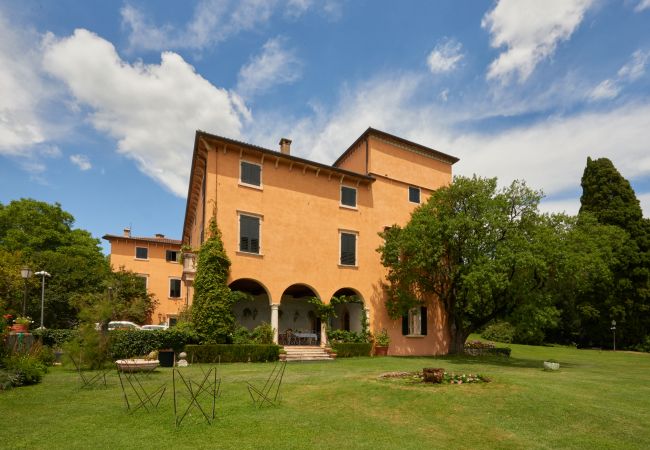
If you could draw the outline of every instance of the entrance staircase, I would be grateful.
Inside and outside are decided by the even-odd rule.
[[[333,359],[324,349],[318,346],[283,346],[286,353],[286,362],[303,361],[332,361]]]

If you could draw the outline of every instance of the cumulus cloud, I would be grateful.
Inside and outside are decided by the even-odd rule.
[[[146,65],[140,62],[131,64],[121,59],[112,44],[87,30],[77,29],[70,37],[60,38],[49,35],[45,42],[43,65],[48,72],[65,83],[76,101],[91,110],[89,120],[96,129],[115,138],[118,143],[118,152],[134,160],[141,171],[181,197],[186,195],[194,133],[197,128],[238,138],[241,130],[243,104],[227,91],[216,87],[203,78],[178,54],[166,52],[161,55],[161,63]]]
[[[616,98],[625,84],[635,81],[645,74],[645,68],[650,57],[650,51],[637,50],[632,55],[629,61],[619,69],[615,78],[605,80],[598,84],[589,94],[589,99],[593,101]]]
[[[462,53],[462,44],[454,39],[444,39],[437,44],[427,57],[427,64],[431,73],[435,74],[449,72],[455,69],[464,56]]]
[[[91,164],[89,159],[86,155],[80,154],[74,154],[69,156],[69,158],[71,162],[72,163],[78,167],[81,171],[86,171],[91,169],[92,168],[92,164]]]
[[[491,35],[491,45],[495,48],[507,47],[490,65],[487,74],[487,79],[497,79],[507,83],[516,73],[520,82],[525,81],[535,69],[536,65],[553,54],[559,42],[568,40],[583,19],[587,11],[593,4],[595,0],[499,0],[495,8],[486,14],[482,21],[482,27],[488,30]]]
[[[646,9],[650,9],[650,0],[640,0],[638,4],[636,5],[635,10],[636,12],[640,12]]]
[[[176,49],[194,49],[199,50],[215,45],[231,36],[243,31],[250,30],[268,21],[278,3],[277,0],[203,0],[196,5],[192,18],[181,30],[169,24],[161,25],[156,25],[151,22],[143,11],[130,4],[126,4],[121,10],[122,21],[123,25],[130,30],[129,37],[130,49],[153,50]]]
[[[289,84],[299,79],[301,75],[301,64],[294,51],[286,48],[286,39],[281,37],[277,37],[267,41],[264,45],[260,54],[253,57],[246,65],[242,67],[239,73],[236,91],[244,97],[249,97],[253,95],[267,90],[276,85],[283,84]]]

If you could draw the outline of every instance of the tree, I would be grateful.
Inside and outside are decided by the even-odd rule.
[[[589,157],[581,181],[582,189],[580,215],[591,213],[600,224],[616,226],[627,234],[628,238],[617,247],[611,259],[611,268],[614,280],[608,291],[600,291],[600,300],[593,314],[598,318],[595,322],[597,345],[603,345],[605,338],[602,330],[608,330],[611,319],[617,320],[617,336],[622,346],[630,346],[642,342],[650,333],[650,221],[643,218],[641,207],[633,189],[628,181],[618,171],[609,159],[603,158],[593,160]]]
[[[217,226],[216,221],[213,217],[209,225],[209,237],[203,244],[198,252],[197,270],[194,285],[194,296],[191,309],[192,321],[203,342],[208,343],[225,343],[230,340],[236,324],[232,307],[239,297],[228,288],[227,281],[231,263],[224,249],[220,231]]]
[[[541,194],[526,187],[523,182],[516,182],[498,192],[496,179],[474,178],[455,177],[453,184],[435,191],[427,202],[414,211],[409,222],[403,229],[395,225],[383,233],[384,245],[379,249],[383,265],[388,269],[386,306],[391,317],[396,318],[407,314],[410,309],[421,305],[437,303],[447,317],[451,339],[450,352],[461,353],[468,335],[496,318],[506,317],[524,304],[532,305],[543,303],[542,289],[547,271],[546,262],[535,254],[540,245],[540,217],[536,210]]]
[[[47,327],[67,327],[76,324],[78,311],[71,301],[74,295],[97,293],[103,291],[103,284],[110,271],[108,262],[101,250],[99,240],[92,237],[87,231],[73,228],[74,220],[72,215],[64,211],[58,203],[53,205],[31,199],[23,199],[4,205],[0,204],[0,250],[12,255],[12,261],[18,262],[18,266],[29,266],[34,271],[45,270],[53,276],[47,279],[46,288],[45,323]],[[24,285],[16,268],[16,264],[12,263],[10,276],[13,280],[11,290],[5,294],[11,308],[17,311],[21,310]],[[36,276],[28,280],[28,296],[27,313],[33,317],[40,315],[40,283]]]

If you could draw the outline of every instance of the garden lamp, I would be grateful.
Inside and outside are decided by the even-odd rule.
[[[22,311],[22,315],[25,316],[26,314],[27,292],[27,280],[31,277],[33,273],[31,269],[27,267],[23,267],[21,270],[21,276],[24,280],[24,298]]]
[[[42,278],[42,283],[41,314],[41,318],[40,325],[39,329],[44,329],[44,299],[45,281],[45,277],[51,277],[51,276],[48,272],[44,271],[40,271],[35,273],[36,276],[41,276]]]

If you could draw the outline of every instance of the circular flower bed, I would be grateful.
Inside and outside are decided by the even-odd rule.
[[[387,372],[379,375],[380,380],[390,380],[403,382],[405,384],[421,384],[425,383],[432,384],[454,384],[458,385],[462,384],[483,383],[492,381],[487,376],[480,374],[446,372],[444,369],[424,369],[423,371],[409,372]],[[431,371],[436,371],[436,376],[426,376],[424,372]],[[440,376],[438,371],[442,371]]]

